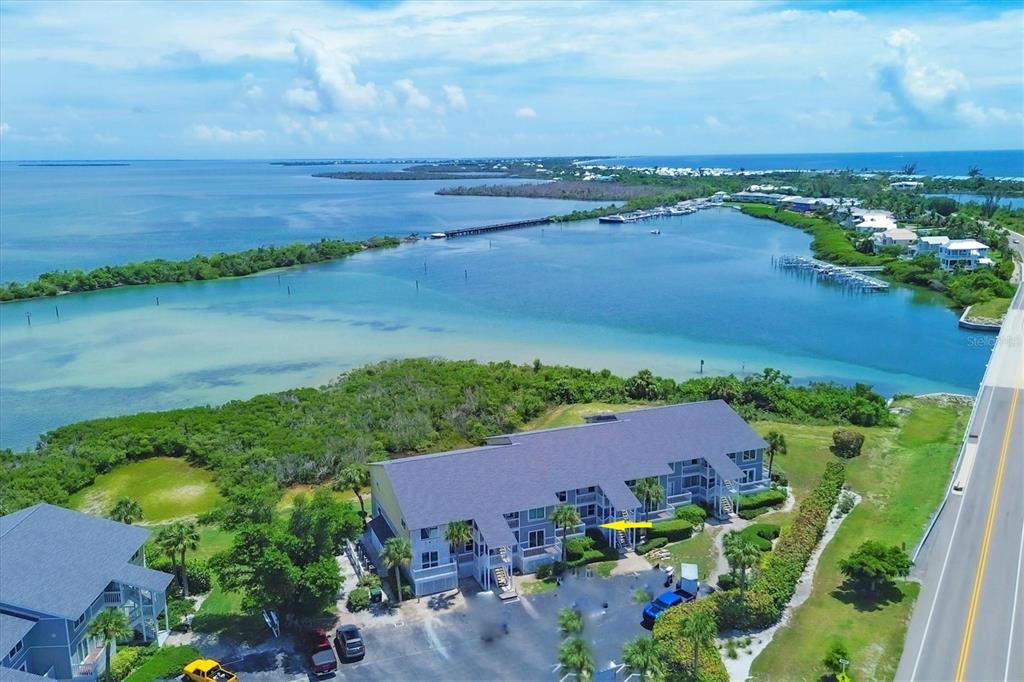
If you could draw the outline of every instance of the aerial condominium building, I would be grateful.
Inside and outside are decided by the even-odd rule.
[[[674,515],[674,507],[699,502],[717,516],[726,517],[736,508],[740,496],[768,488],[770,484],[762,463],[766,444],[727,403],[719,400],[650,408],[591,417],[584,425],[495,436],[480,447],[372,463],[372,520],[363,538],[364,547],[380,567],[379,554],[389,537],[407,537],[413,549],[403,582],[419,596],[455,588],[460,578],[474,577],[484,589],[514,595],[513,574],[534,572],[539,565],[560,559],[563,541],[609,522],[654,520]],[[634,492],[638,480],[655,477],[662,488],[662,501],[646,509]],[[575,506],[582,523],[564,532],[551,522],[551,511],[562,505]],[[453,549],[445,538],[448,523],[468,521],[472,528],[472,540]],[[600,528],[609,545],[624,552],[636,541],[632,530],[621,532]]]

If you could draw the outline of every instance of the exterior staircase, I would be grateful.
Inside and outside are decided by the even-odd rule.
[[[628,535],[622,530],[616,531],[619,546],[627,550],[632,548],[629,542]],[[627,510],[621,510],[619,516],[620,516],[620,520],[628,522],[630,518]]]
[[[510,562],[508,551],[506,546],[499,546],[497,549],[498,554],[504,564],[508,565]]]
[[[733,512],[733,508],[731,502],[729,498],[725,496],[720,498],[721,505],[721,509],[726,516],[730,516]]]
[[[498,567],[493,569],[494,582],[498,588],[498,596],[501,602],[505,603],[518,601],[518,594],[511,587],[507,573],[503,567]]]

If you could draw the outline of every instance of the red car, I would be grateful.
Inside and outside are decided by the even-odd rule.
[[[332,645],[326,632],[322,630],[317,630],[310,634],[310,645],[309,649],[310,655],[311,672],[316,676],[327,675],[335,672],[338,666],[337,659]]]

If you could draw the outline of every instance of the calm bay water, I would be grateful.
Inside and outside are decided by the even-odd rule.
[[[924,293],[898,288],[887,294],[854,294],[791,276],[772,267],[772,255],[807,252],[809,237],[800,231],[724,208],[660,220],[661,235],[648,234],[654,223],[610,227],[593,221],[447,241],[428,241],[365,253],[343,261],[234,280],[131,288],[0,306],[0,445],[24,448],[47,428],[85,418],[224,401],[273,390],[325,382],[340,371],[384,358],[419,356],[566,363],[629,373],[643,367],[681,379],[696,375],[703,358],[706,373],[747,372],[773,366],[793,375],[796,380],[863,381],[886,393],[949,390],[973,394],[988,356],[987,337],[958,330],[955,314]],[[438,198],[428,193],[412,205],[389,210],[430,215]]]
[[[0,281],[26,281],[45,271],[69,268],[89,268],[159,257],[173,259],[188,258],[196,254],[243,250],[263,245],[314,241],[321,238],[362,239],[377,235],[404,236],[412,232],[427,233],[438,230],[570,212],[577,208],[593,208],[595,203],[508,198],[435,196],[436,189],[451,186],[519,182],[523,180],[356,181],[313,178],[312,173],[355,170],[400,170],[395,164],[329,166],[276,166],[264,161],[133,161],[126,167],[34,167],[0,162]]]
[[[606,158],[600,162],[636,167],[661,167],[722,168],[754,170],[844,170],[900,171],[909,164],[916,164],[916,173],[945,176],[965,176],[970,166],[978,166],[986,176],[1024,178],[1024,149],[1006,150],[917,152],[874,152],[852,153],[724,155],[686,155]]]

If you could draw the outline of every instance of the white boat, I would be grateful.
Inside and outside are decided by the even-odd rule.
[[[624,223],[628,221],[623,215],[615,214],[617,215],[603,216],[599,218],[599,222],[610,223]]]
[[[655,235],[659,235],[661,234],[661,230],[659,229],[655,229],[650,231],[650,234]]]
[[[430,238],[433,239],[443,239],[447,237],[446,233],[442,232],[435,232],[430,234]]]

